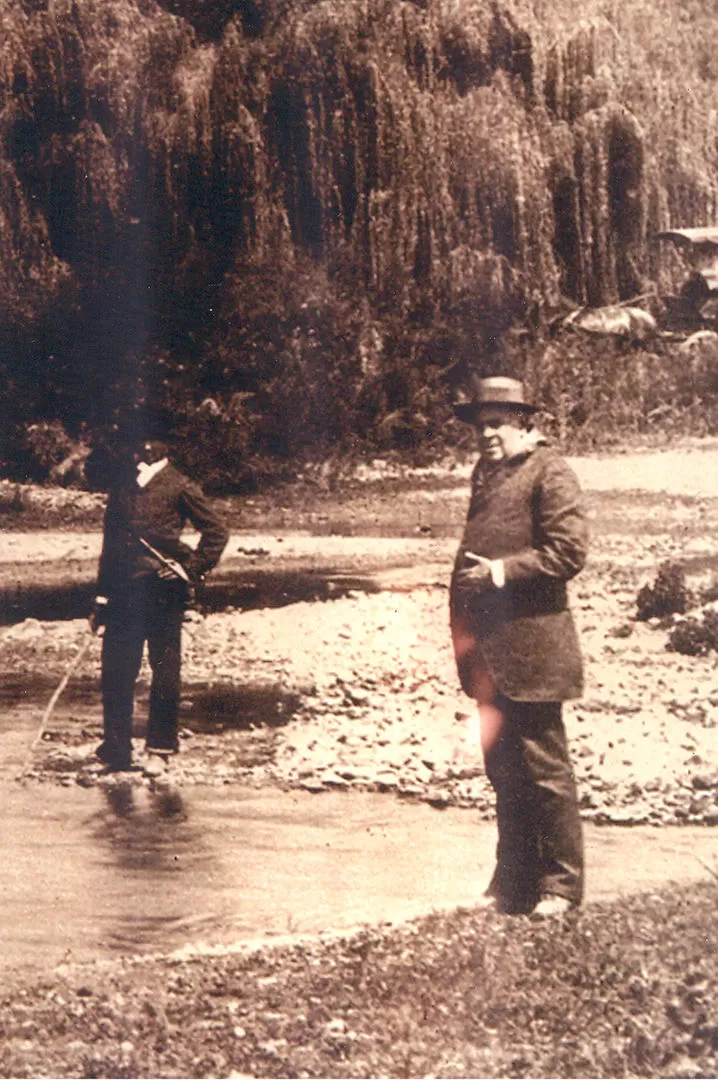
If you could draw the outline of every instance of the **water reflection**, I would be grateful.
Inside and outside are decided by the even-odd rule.
[[[328,792],[322,795],[223,786],[179,788],[129,780],[99,788],[0,785],[0,861],[4,869],[0,902],[0,977],[4,982],[25,963],[46,969],[65,959],[92,960],[111,951],[127,954],[168,951],[187,945],[222,945],[284,934],[342,930],[368,922],[396,921],[448,906],[470,905],[477,900],[494,860],[495,825],[478,821],[472,812],[450,808],[438,814],[429,807],[367,792]],[[593,869],[588,900],[605,900],[625,892],[658,888],[668,876],[683,881],[702,879],[718,859],[716,830],[682,825],[673,829],[586,827],[587,848]]]
[[[189,862],[193,867],[208,858],[200,832],[193,824],[180,789],[170,784],[157,784],[149,788],[130,779],[126,781],[119,780],[101,789],[103,804],[92,819],[92,836],[104,845],[108,857],[120,869],[175,873],[186,868]]]
[[[132,785],[128,783],[119,785],[106,789],[102,792],[111,810],[117,817],[124,818],[128,817],[133,813],[135,808],[134,793]]]
[[[25,708],[44,709],[58,684],[58,675],[35,671],[31,672],[0,674],[0,734],[13,728],[17,722],[17,713]],[[59,712],[72,712],[84,717],[95,719],[100,706],[100,695],[99,678],[94,676],[73,675],[63,692],[59,705]]]
[[[155,810],[158,818],[173,818],[180,813],[187,819],[187,812],[184,799],[180,790],[172,785],[157,785],[149,794],[149,799]],[[127,818],[137,810],[136,797],[136,787],[130,782],[125,783],[121,782],[114,785],[103,788],[102,793],[112,812],[119,818]]]
[[[126,781],[118,780],[101,789],[102,804],[86,823],[101,853],[100,860],[104,866],[119,871],[114,896],[106,896],[110,909],[102,919],[104,944],[110,948],[136,951],[181,942],[216,923],[216,914],[195,915],[194,895],[198,881],[208,881],[217,869],[216,858],[206,844],[203,832],[194,821],[183,793],[176,785],[160,781],[149,787],[131,778]]]
[[[354,591],[373,593],[381,591],[381,584],[371,575],[348,573],[344,567],[310,567],[273,570],[256,567],[244,567],[221,570],[211,577],[202,591],[200,609],[205,612],[215,612],[230,609],[247,610],[282,607],[301,602],[323,602],[341,598]]]
[[[207,583],[201,593],[201,610],[209,612],[230,609],[244,610],[269,607],[280,607],[299,602],[323,601],[340,598],[351,591],[379,592],[381,587],[372,575],[349,573],[345,567],[321,566],[307,568],[299,567],[271,570],[256,566],[240,565],[225,564]],[[88,561],[62,563],[51,560],[33,564],[31,580],[25,564],[6,564],[4,578],[0,583],[0,625],[8,625],[32,618],[45,621],[84,618],[90,609],[95,589],[93,563]],[[8,580],[12,573],[16,575],[14,584]]]

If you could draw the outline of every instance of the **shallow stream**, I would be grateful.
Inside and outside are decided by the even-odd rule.
[[[470,904],[478,898],[490,872],[494,840],[494,825],[479,822],[470,810],[439,810],[376,793],[342,792],[320,794],[194,787],[154,787],[136,781],[89,789],[4,783],[0,789],[2,886],[0,971],[9,978],[30,968],[48,970],[63,961],[220,946],[288,935],[340,931],[368,923],[403,920],[433,910]],[[718,838],[714,830],[697,828],[592,828],[587,828],[588,899],[595,900],[657,887],[667,880],[693,880],[718,867]]]

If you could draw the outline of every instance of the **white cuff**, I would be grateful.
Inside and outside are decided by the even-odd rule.
[[[108,602],[108,598],[102,595],[95,596],[95,604],[100,605],[107,605],[109,601]]]
[[[505,584],[505,572],[504,563],[502,559],[490,560],[490,572],[493,585],[497,588],[502,588]]]

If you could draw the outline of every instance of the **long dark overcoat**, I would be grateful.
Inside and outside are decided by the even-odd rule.
[[[579,484],[572,470],[554,449],[540,443],[535,449],[503,463],[488,474],[478,462],[473,474],[470,508],[451,583],[451,623],[461,622],[477,640],[478,647],[499,691],[516,701],[560,701],[580,696],[582,689],[582,659],[574,622],[568,607],[566,583],[584,566],[588,543],[588,526]],[[466,552],[504,561],[505,585],[501,588],[491,585],[479,591],[458,587],[456,571],[474,564],[466,558]],[[470,693],[471,674],[458,663],[463,688]]]

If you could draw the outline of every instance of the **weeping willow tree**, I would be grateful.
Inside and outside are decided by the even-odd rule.
[[[439,376],[459,357],[497,365],[511,329],[539,326],[562,301],[597,304],[628,298],[656,283],[670,289],[683,269],[651,240],[663,228],[716,221],[716,30],[708,2],[591,0],[580,9],[562,0],[5,0],[0,19],[0,354],[10,405],[4,424],[12,438],[30,417],[96,426],[131,404],[159,396],[186,418],[188,434],[207,436],[225,478],[253,453],[289,458],[370,438],[390,444],[430,439],[447,415]]]

